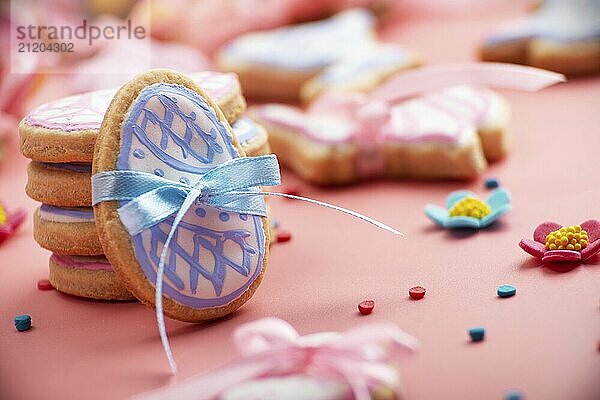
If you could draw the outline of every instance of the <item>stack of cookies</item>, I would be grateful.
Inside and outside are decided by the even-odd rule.
[[[22,154],[30,160],[26,190],[29,197],[43,204],[34,213],[34,237],[40,246],[52,252],[49,262],[50,273],[49,278],[54,287],[61,292],[89,298],[111,300],[131,300],[136,299],[119,280],[105,256],[96,229],[92,204],[91,186],[92,164],[96,139],[106,111],[118,89],[107,89],[64,98],[39,106],[24,118],[19,125]],[[242,116],[246,106],[236,74],[205,71],[190,76],[218,105],[229,122],[247,155],[256,156],[270,153],[266,131],[250,119]]]

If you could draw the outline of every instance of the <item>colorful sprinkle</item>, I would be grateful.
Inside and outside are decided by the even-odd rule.
[[[497,295],[502,298],[505,298],[513,296],[516,294],[516,287],[506,284],[498,287],[497,291]]]
[[[364,300],[358,304],[358,309],[361,315],[367,315],[369,314],[373,311],[375,304],[374,300]]]
[[[478,342],[483,340],[485,335],[485,329],[482,327],[473,327],[475,328],[470,328],[468,332],[470,337],[473,342]]]
[[[277,242],[280,243],[286,242],[291,240],[292,236],[291,233],[285,231],[281,231],[277,233]]]
[[[40,279],[39,281],[38,279],[37,286],[38,290],[42,290],[45,291],[54,289],[54,288],[51,283],[48,279]]]
[[[494,189],[499,187],[499,182],[496,178],[490,177],[488,178],[486,178],[484,182],[485,188],[490,189]]]
[[[417,300],[421,299],[425,296],[426,290],[424,287],[420,286],[416,286],[409,289],[409,295],[412,299]]]
[[[280,224],[279,220],[275,219],[273,219],[271,223],[273,228],[276,229],[280,227]]]
[[[30,329],[31,327],[31,317],[28,315],[19,315],[15,317],[14,322],[16,329],[20,332],[26,331]]]
[[[520,400],[523,398],[520,392],[515,390],[512,390],[506,393],[505,400]]]

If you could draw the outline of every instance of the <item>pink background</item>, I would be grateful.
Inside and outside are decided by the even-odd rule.
[[[172,379],[158,339],[153,311],[141,305],[86,301],[55,292],[37,291],[36,281],[47,276],[48,253],[34,244],[30,217],[18,235],[0,247],[0,399],[119,399],[214,369],[235,357],[229,335],[241,323],[270,315],[286,319],[304,333],[325,330],[342,330],[355,325],[377,320],[394,322],[421,341],[421,350],[401,365],[402,373],[410,399],[501,399],[509,389],[517,388],[529,399],[598,399],[600,395],[600,262],[597,257],[590,264],[559,270],[542,267],[516,246],[521,237],[530,237],[537,224],[548,219],[572,225],[589,218],[600,218],[600,180],[598,176],[600,77],[572,81],[537,94],[504,92],[514,107],[511,129],[515,142],[509,158],[492,166],[487,175],[496,176],[512,192],[514,209],[496,226],[473,235],[454,234],[434,227],[421,211],[427,202],[442,204],[448,192],[466,187],[486,196],[481,179],[470,183],[373,182],[334,191],[302,185],[293,175],[284,172],[284,183],[301,186],[303,194],[369,214],[407,233],[404,240],[328,210],[286,200],[271,200],[274,215],[293,236],[293,241],[273,246],[265,281],[251,301],[237,313],[221,321],[200,325],[168,321],[167,326],[180,373]],[[523,11],[521,7],[507,7],[484,18],[477,14],[406,20],[383,31],[384,39],[400,41],[423,53],[429,63],[472,61],[479,36],[498,22]],[[18,155],[15,144],[0,172],[0,198],[11,207],[22,206],[33,212],[36,204],[24,195],[27,161]],[[13,326],[13,316],[23,313],[32,315],[34,328],[26,333],[17,333]],[[366,297],[377,301],[373,315],[359,317],[355,305]],[[486,341],[474,344],[468,341],[467,328],[478,325],[486,327]],[[517,296],[507,299],[496,298],[496,286],[507,283],[517,286]],[[406,291],[417,284],[428,288],[425,300],[411,301]]]

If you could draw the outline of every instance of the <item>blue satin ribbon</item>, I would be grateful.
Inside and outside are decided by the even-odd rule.
[[[137,234],[157,224],[181,210],[182,206],[188,203],[186,210],[196,202],[224,211],[263,216],[267,216],[265,204],[259,186],[275,186],[280,184],[279,166],[275,155],[235,158],[215,167],[200,177],[198,181],[192,185],[171,180],[151,174],[132,170],[102,172],[92,176],[92,201],[93,205],[106,201],[128,201],[118,209],[121,221],[132,236]]]
[[[165,326],[162,299],[162,292],[165,260],[172,239],[179,224],[191,206],[197,202],[220,210],[250,215],[267,216],[266,208],[263,196],[279,196],[307,202],[332,209],[360,219],[387,231],[403,236],[400,232],[374,219],[341,207],[304,197],[274,192],[263,192],[259,186],[275,186],[280,184],[279,164],[275,155],[235,158],[217,166],[198,177],[198,181],[192,185],[171,180],[148,173],[130,170],[101,172],[92,176],[92,205],[107,201],[117,201],[126,202],[117,209],[121,221],[132,236],[138,234],[175,214],[174,220],[162,250],[158,265],[155,286],[155,301],[157,322],[162,343],[172,371],[176,372],[176,364],[169,343]]]

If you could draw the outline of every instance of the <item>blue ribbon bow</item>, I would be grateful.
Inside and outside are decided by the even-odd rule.
[[[106,201],[128,201],[118,209],[121,221],[132,236],[137,234],[157,224],[186,207],[183,214],[196,202],[224,211],[263,216],[267,216],[264,200],[259,186],[275,186],[280,184],[279,163],[274,155],[267,156],[235,158],[217,166],[200,176],[198,181],[192,185],[171,180],[148,173],[130,170],[101,172],[92,177],[92,201],[93,205]]]

